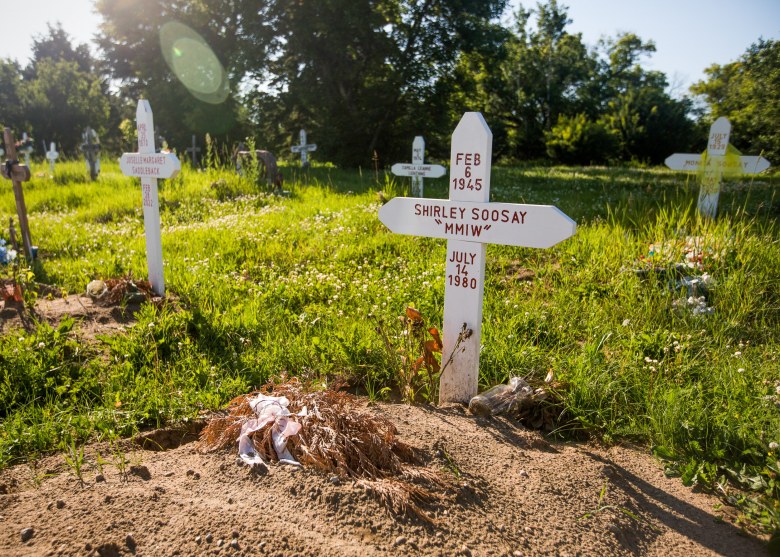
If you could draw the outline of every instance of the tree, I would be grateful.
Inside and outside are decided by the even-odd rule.
[[[81,70],[76,61],[45,59],[35,62],[35,78],[25,81],[21,86],[21,90],[25,111],[35,137],[47,141],[55,141],[66,152],[76,154],[81,143],[81,131],[88,126],[103,134],[108,130],[110,111],[110,103],[104,82],[100,77]]]
[[[505,0],[426,0],[422,2],[409,0],[329,0],[313,3],[277,1],[269,12],[279,37],[273,50],[274,60],[270,67],[273,82],[288,118],[290,137],[300,126],[312,130],[321,153],[327,158],[346,165],[368,164],[376,150],[386,159],[407,155],[411,136],[430,131],[441,108],[443,84],[451,74],[459,53],[473,51],[494,40],[497,26],[491,23],[504,9]]]
[[[527,158],[543,157],[546,153],[545,136],[558,121],[560,116],[588,112],[582,96],[586,84],[592,79],[597,65],[595,56],[588,52],[580,34],[570,34],[565,29],[572,21],[568,18],[566,7],[553,0],[545,4],[539,3],[535,10],[527,10],[520,6],[515,14],[515,33],[506,40],[504,53],[500,57],[461,59],[461,75],[467,79],[469,74],[476,76],[477,82],[471,86],[479,92],[476,98],[493,116],[499,132],[494,143],[494,152],[498,155]],[[532,14],[536,14],[535,27],[531,23]]]
[[[698,82],[691,87],[692,92],[703,96],[709,106],[710,116],[713,120],[721,116],[728,117],[732,124],[731,142],[741,150],[755,154],[761,153],[776,164],[780,159],[780,131],[777,126],[780,116],[780,41],[759,39],[757,43],[751,45],[738,61],[721,66],[716,64],[705,70],[708,80]]]
[[[8,59],[0,59],[0,125],[10,127],[18,130],[22,128],[26,128],[27,124],[24,118],[24,112],[19,94],[21,79],[21,68],[16,61]]]
[[[672,152],[686,149],[691,143],[694,127],[688,116],[693,106],[689,99],[673,99],[666,91],[668,84],[665,76],[662,72],[644,70],[640,63],[641,58],[656,52],[653,41],[644,41],[632,33],[623,33],[612,39],[603,41],[601,46],[606,52],[606,62],[602,67],[601,78],[606,106],[603,110],[603,119],[609,130],[619,138],[619,157],[625,160],[639,160],[659,164]]]
[[[121,0],[97,0],[96,8],[103,18],[97,40],[103,56],[101,69],[113,79],[124,102],[124,109],[120,117],[134,119],[138,98],[149,99],[154,111],[155,126],[171,145],[188,145],[192,134],[209,134],[222,138],[242,139],[247,134],[244,112],[238,101],[237,91],[251,64],[264,62],[264,56],[258,57],[268,39],[262,39],[265,2],[236,2],[232,0],[216,0],[189,2],[174,0],[138,0],[132,3]],[[211,104],[198,99],[173,75],[161,54],[160,29],[167,21],[177,21],[187,25],[204,39],[227,72],[230,94],[222,104]]]

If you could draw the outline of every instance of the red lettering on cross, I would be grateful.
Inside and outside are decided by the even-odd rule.
[[[143,206],[148,207],[152,207],[151,190],[151,186],[148,184],[142,184],[143,196]]]

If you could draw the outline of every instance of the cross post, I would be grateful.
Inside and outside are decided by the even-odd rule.
[[[179,159],[172,153],[155,153],[154,127],[152,111],[148,100],[140,99],[137,108],[138,153],[124,153],[120,160],[120,168],[125,175],[141,178],[145,236],[147,252],[147,260],[149,280],[156,295],[163,296],[165,292],[161,239],[157,178],[171,178],[176,176],[181,168]]]
[[[452,135],[449,189],[449,200],[395,197],[379,209],[379,218],[392,232],[447,239],[443,333],[442,369],[439,390],[439,402],[468,402],[478,391],[479,367],[486,245],[490,243],[540,248],[550,247],[574,234],[576,226],[575,222],[554,206],[489,203],[492,145],[492,134],[480,112],[466,112]]]
[[[30,156],[34,148],[32,140],[28,136],[27,132],[23,132],[22,140],[18,150],[24,155],[25,162],[25,166],[30,167]]]
[[[307,168],[309,166],[308,153],[317,150],[317,144],[307,144],[307,135],[305,130],[301,128],[299,135],[299,145],[295,145],[291,147],[291,151],[295,153],[300,153],[301,157],[301,164],[303,168]]]
[[[91,181],[95,181],[100,171],[100,158],[99,160],[100,144],[97,134],[91,127],[87,127],[82,135],[84,142],[81,146],[81,149],[84,153],[88,171],[90,174]]]
[[[192,134],[192,146],[185,151],[190,153],[191,159],[191,164],[194,169],[198,166],[198,154],[201,150],[197,145],[196,139],[196,135]]]
[[[58,157],[59,153],[56,150],[55,143],[51,141],[49,151],[45,154],[50,163],[50,171],[53,177],[55,166],[55,161]]]
[[[670,156],[665,160],[665,165],[674,170],[691,171],[702,171],[701,185],[698,200],[698,211],[705,216],[714,217],[717,212],[721,182],[724,171],[728,170],[743,174],[758,174],[768,169],[771,165],[765,158],[758,156],[740,156],[738,160],[730,161],[726,156],[729,141],[731,125],[725,117],[720,117],[711,125],[707,149],[704,155],[677,153]]]
[[[18,218],[25,252],[29,260],[33,259],[34,255],[27,216],[27,212],[22,187],[22,182],[29,181],[30,177],[29,167],[25,165],[20,165],[16,159],[17,155],[13,135],[10,129],[6,127],[4,130],[4,138],[5,144],[8,150],[8,159],[5,164],[0,167],[0,171],[3,177],[12,181],[13,188]]]
[[[440,165],[427,165],[423,164],[424,160],[425,144],[423,136],[416,136],[413,142],[412,157],[412,164],[400,163],[394,164],[391,168],[391,172],[397,176],[408,176],[412,177],[411,190],[412,197],[423,197],[423,178],[426,177],[436,178],[445,175],[446,169]]]

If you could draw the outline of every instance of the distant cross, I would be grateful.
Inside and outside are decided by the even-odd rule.
[[[8,160],[0,168],[0,172],[4,178],[12,180],[13,189],[24,248],[28,259],[32,260],[34,254],[31,240],[26,207],[22,187],[22,182],[29,181],[30,177],[29,167],[25,165],[20,165],[16,159],[17,157],[13,134],[9,128],[5,128],[4,133],[4,138],[5,144],[8,149]]]
[[[202,150],[197,146],[196,139],[196,135],[192,135],[192,146],[185,151],[190,153],[191,159],[191,164],[194,169],[198,166],[198,153]]]
[[[30,167],[30,155],[34,149],[32,141],[28,136],[27,132],[23,132],[22,141],[20,145],[19,150],[24,156],[25,160],[25,166]]]
[[[45,154],[50,163],[50,171],[53,177],[55,166],[55,162],[59,154],[56,150],[54,142],[51,142],[49,151]]]
[[[452,134],[449,191],[449,200],[395,197],[379,209],[379,218],[392,232],[447,239],[444,304],[442,369],[439,392],[439,402],[468,402],[477,392],[478,386],[486,243],[541,248],[549,247],[573,235],[577,225],[555,206],[527,205],[489,202],[492,143],[492,134],[481,114],[476,112],[467,112]]]
[[[769,168],[771,164],[765,158],[758,156],[740,156],[737,164],[738,168],[727,168],[730,162],[726,155],[729,142],[731,126],[728,120],[724,117],[720,117],[711,125],[707,149],[704,156],[697,154],[674,154],[668,157],[665,161],[666,166],[674,170],[695,171],[702,170],[702,175],[698,203],[698,211],[705,216],[714,217],[717,212],[721,182],[724,171],[728,169],[743,174],[757,174]]]
[[[301,128],[299,135],[299,145],[295,145],[291,147],[291,151],[295,153],[300,153],[301,157],[301,165],[305,168],[309,166],[308,157],[308,153],[311,152],[316,151],[318,145],[314,144],[307,144],[307,135],[305,130]]]
[[[81,150],[84,152],[87,167],[91,180],[95,181],[100,171],[100,160],[99,156],[100,150],[100,145],[98,135],[91,127],[87,127],[82,135],[82,138],[84,142],[81,146]]]
[[[120,168],[125,175],[141,177],[142,198],[144,214],[144,225],[147,253],[148,274],[152,289],[159,297],[165,294],[161,238],[157,179],[176,177],[181,167],[180,162],[173,153],[155,153],[153,116],[149,101],[141,99],[138,104],[136,115],[137,119],[138,153],[124,153],[120,160]]]
[[[424,140],[422,136],[416,136],[413,142],[412,157],[412,164],[400,163],[394,164],[391,168],[391,172],[397,176],[411,176],[412,180],[411,187],[411,193],[413,197],[423,197],[423,178],[426,177],[436,178],[445,175],[446,169],[440,165],[427,165],[423,164],[424,160],[425,144]]]

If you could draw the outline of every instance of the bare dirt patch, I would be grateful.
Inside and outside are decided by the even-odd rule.
[[[112,464],[85,468],[83,487],[60,456],[50,456],[33,465],[21,465],[0,472],[0,554],[9,556],[48,555],[262,555],[295,556],[322,555],[386,556],[397,555],[445,556],[594,555],[766,555],[761,542],[720,519],[715,498],[683,487],[678,479],[666,478],[659,463],[640,449],[619,446],[607,448],[581,443],[553,443],[505,418],[475,418],[459,405],[439,409],[383,404],[362,408],[396,424],[399,439],[422,453],[421,467],[450,478],[451,486],[442,499],[423,505],[433,524],[409,515],[395,515],[358,483],[310,469],[271,464],[266,474],[256,474],[237,464],[234,448],[206,454],[193,441],[198,425],[145,435],[148,451],[137,444],[125,450],[133,466],[124,478]],[[109,448],[96,445],[87,448],[87,461],[95,462],[98,449],[105,459],[111,460]]]
[[[153,296],[148,282],[123,278],[105,280],[105,289],[100,297],[83,294],[74,294],[63,296],[56,288],[41,284],[35,286],[37,298],[33,308],[23,303],[20,292],[19,297],[3,296],[3,302],[0,308],[0,335],[15,329],[31,330],[37,322],[45,322],[56,327],[65,317],[75,318],[80,324],[74,329],[79,338],[88,342],[94,341],[97,335],[114,334],[125,329],[127,325],[135,322],[135,315],[146,301],[161,303],[161,299]],[[6,288],[11,292],[14,285],[9,281],[0,282],[0,288]]]

